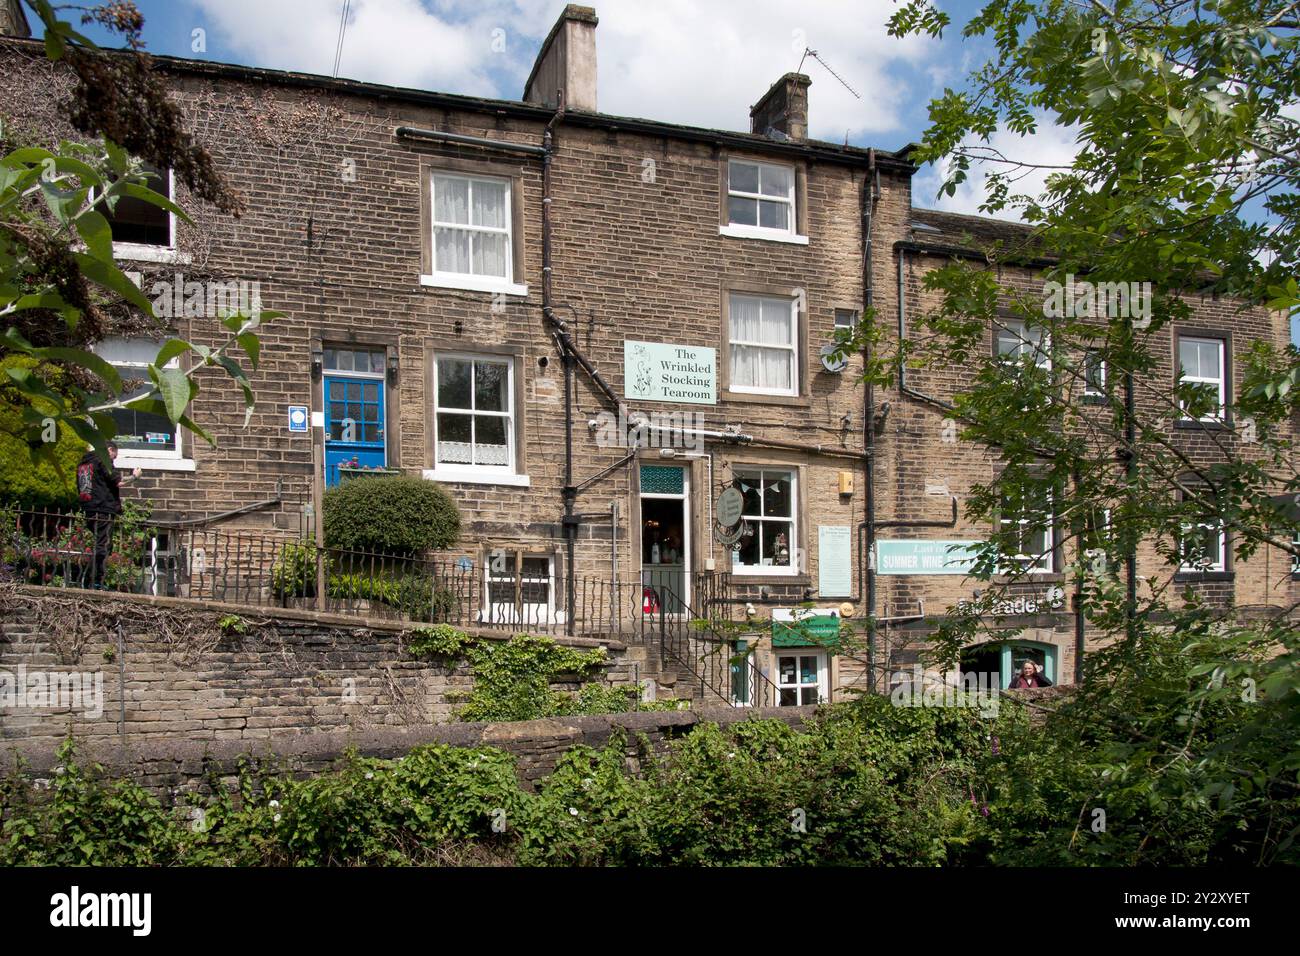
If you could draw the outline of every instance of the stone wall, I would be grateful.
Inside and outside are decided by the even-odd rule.
[[[558,718],[512,723],[469,723],[440,726],[378,727],[363,730],[304,733],[256,743],[246,740],[136,740],[126,746],[108,739],[82,743],[77,760],[101,764],[108,776],[132,779],[157,793],[171,797],[190,792],[207,792],[214,777],[232,787],[242,760],[260,768],[281,770],[300,777],[326,771],[350,749],[365,757],[396,758],[421,745],[439,744],[460,747],[493,746],[515,755],[520,783],[529,788],[553,771],[562,754],[578,745],[602,749],[616,733],[623,733],[629,766],[638,771],[649,753],[663,753],[670,741],[684,736],[704,722],[727,726],[747,719],[780,719],[798,728],[816,710],[813,706],[746,711],[729,708],[701,711],[656,712]],[[28,778],[47,782],[56,771],[58,760],[53,748],[36,741],[0,742],[0,765],[10,769],[19,758]]]
[[[51,673],[63,675],[61,707],[8,707],[0,694],[0,740],[36,740],[47,750],[68,734],[87,739],[220,741],[256,739],[323,731],[361,732],[380,727],[424,727],[453,720],[453,711],[473,687],[473,676],[464,661],[418,660],[409,654],[401,625],[296,611],[123,595],[101,596],[26,587],[6,588],[0,613],[0,681],[25,680],[28,689]],[[604,646],[610,658],[604,680],[634,685],[639,673],[620,642],[558,637],[558,642],[581,650]],[[245,634],[218,625],[225,616],[234,615],[250,629]],[[490,640],[506,639],[509,632],[471,632]],[[572,684],[555,684],[556,689],[576,689]]]

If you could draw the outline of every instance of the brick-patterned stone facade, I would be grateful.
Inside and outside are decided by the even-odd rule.
[[[628,449],[600,442],[600,415],[617,413],[583,369],[574,370],[572,485],[602,474],[578,495],[573,571],[587,576],[637,579],[651,551],[643,535],[651,518],[639,485],[643,466],[684,467],[689,489],[682,552],[691,573],[732,570],[731,550],[714,535],[714,501],[739,469],[785,471],[798,479],[789,564],[765,574],[735,573],[737,599],[773,606],[811,600],[825,607],[864,605],[864,400],[858,356],[840,374],[824,369],[818,350],[833,338],[837,314],[862,310],[868,276],[875,310],[890,329],[901,305],[913,317],[930,304],[921,286],[924,273],[944,262],[931,214],[913,207],[908,155],[805,140],[810,91],[806,76],[787,75],[762,109],[763,131],[734,133],[610,116],[586,109],[558,117],[548,105],[453,96],[273,71],[159,57],[158,63],[193,131],[247,198],[248,213],[234,221],[177,190],[195,224],[180,224],[174,262],[130,262],[144,285],[189,277],[257,281],[263,307],[288,314],[263,329],[262,366],[250,377],[259,403],[247,429],[236,389],[207,373],[193,415],[216,435],[217,449],[186,440],[185,465],[149,470],[135,489],[164,518],[197,518],[258,505],[234,524],[289,535],[301,533],[321,463],[314,435],[287,431],[289,405],[325,409],[319,357],[331,348],[369,349],[381,354],[387,466],[417,476],[436,469],[434,374],[439,356],[475,355],[507,362],[513,377],[513,474],[509,480],[446,481],[465,518],[463,553],[479,565],[499,547],[547,557],[557,583],[568,570],[564,517],[566,403],[562,353],[543,313],[543,163],[537,155],[446,141],[448,133],[538,148],[551,126],[552,307],[587,360],[618,396],[630,394],[623,361],[627,340],[716,350],[717,402],[701,404],[625,400],[632,411],[690,413],[707,436],[698,451],[669,458],[652,446],[621,465]],[[875,445],[878,520],[946,519],[949,498],[991,478],[998,463],[981,449],[944,444],[939,410],[888,388],[875,393],[892,411]],[[431,284],[433,173],[494,177],[510,186],[512,267],[503,292]],[[728,337],[732,293],[785,297],[796,304],[796,395],[778,396],[734,391]],[[729,227],[728,170],[732,159],[785,167],[793,174],[793,221],[790,236],[755,238]],[[878,613],[894,618],[941,611],[973,590],[961,577],[881,577]],[[1204,587],[1240,604],[1272,604],[1291,584],[1289,556],[1265,551]],[[1258,339],[1282,345],[1288,335],[1282,316],[1209,300],[1198,303],[1196,327],[1230,331],[1234,357]],[[58,89],[59,73],[31,40],[0,44],[0,89]],[[821,594],[821,528],[848,529],[848,587]],[[53,139],[64,134],[49,101],[14,96],[10,122]],[[1057,677],[1072,672],[1068,618],[1059,613],[1035,624],[1040,641],[1058,648]],[[911,386],[940,398],[951,397],[967,370],[950,368],[914,372]],[[219,335],[213,317],[176,318],[174,333],[202,343]],[[953,528],[881,536],[979,539],[987,530],[960,522]],[[833,688],[861,685],[861,667],[849,661],[829,667]],[[1038,281],[1029,269],[1004,270],[1003,281],[1026,288]],[[1218,454],[1193,433],[1178,433],[1195,455]],[[871,206],[871,260],[864,270],[864,209]],[[558,75],[595,65],[585,54],[565,60]],[[590,11],[571,18],[566,30],[596,30]],[[800,115],[773,116],[785,102]]]
[[[277,740],[309,733],[361,734],[381,728],[419,728],[451,722],[475,685],[472,669],[464,660],[419,659],[408,651],[401,625],[283,609],[257,609],[170,599],[52,592],[32,587],[11,591],[0,624],[0,740],[38,742],[52,752],[62,738],[132,744],[155,740],[224,741]],[[590,679],[634,688],[641,673],[620,642],[558,637],[557,642],[581,651],[604,646],[609,663]],[[79,611],[75,618],[49,613],[49,601]],[[60,696],[43,696],[51,679],[62,682]],[[577,690],[576,676],[553,685],[555,690]],[[486,640],[505,640],[509,632],[480,633]],[[230,626],[222,630],[220,620],[234,616]]]

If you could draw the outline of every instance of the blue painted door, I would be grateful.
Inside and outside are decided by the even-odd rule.
[[[358,377],[339,374],[327,374],[324,379],[326,442],[325,447],[326,484],[331,487],[339,482],[339,466],[382,467],[386,465],[385,421],[385,391],[382,377]]]

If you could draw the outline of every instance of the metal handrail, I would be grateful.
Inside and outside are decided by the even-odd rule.
[[[649,619],[652,632],[657,632],[661,655],[670,657],[688,670],[700,685],[702,697],[707,690],[734,707],[775,705],[779,699],[777,686],[752,662],[752,653],[745,654],[739,662],[733,640],[720,633],[712,620],[697,613],[669,587],[661,585],[658,614],[643,614],[643,636]],[[738,666],[744,668],[746,673],[744,700],[737,697],[733,680]],[[682,613],[669,613],[668,608],[680,609]],[[705,650],[701,655],[695,652],[702,644]]]

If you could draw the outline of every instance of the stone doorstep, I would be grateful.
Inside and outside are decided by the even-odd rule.
[[[166,607],[269,618],[281,622],[293,622],[399,635],[421,625],[414,622],[395,622],[390,619],[376,619],[273,606],[250,605],[184,598],[105,592],[72,588],[54,589],[31,585],[16,585],[17,592],[33,597],[49,596],[52,590],[89,602],[110,603],[116,601],[155,607]],[[626,651],[627,644],[613,637],[597,638],[546,634],[559,644],[584,649],[603,647],[615,652]],[[479,639],[505,641],[516,635],[513,631],[469,626],[456,629]]]

